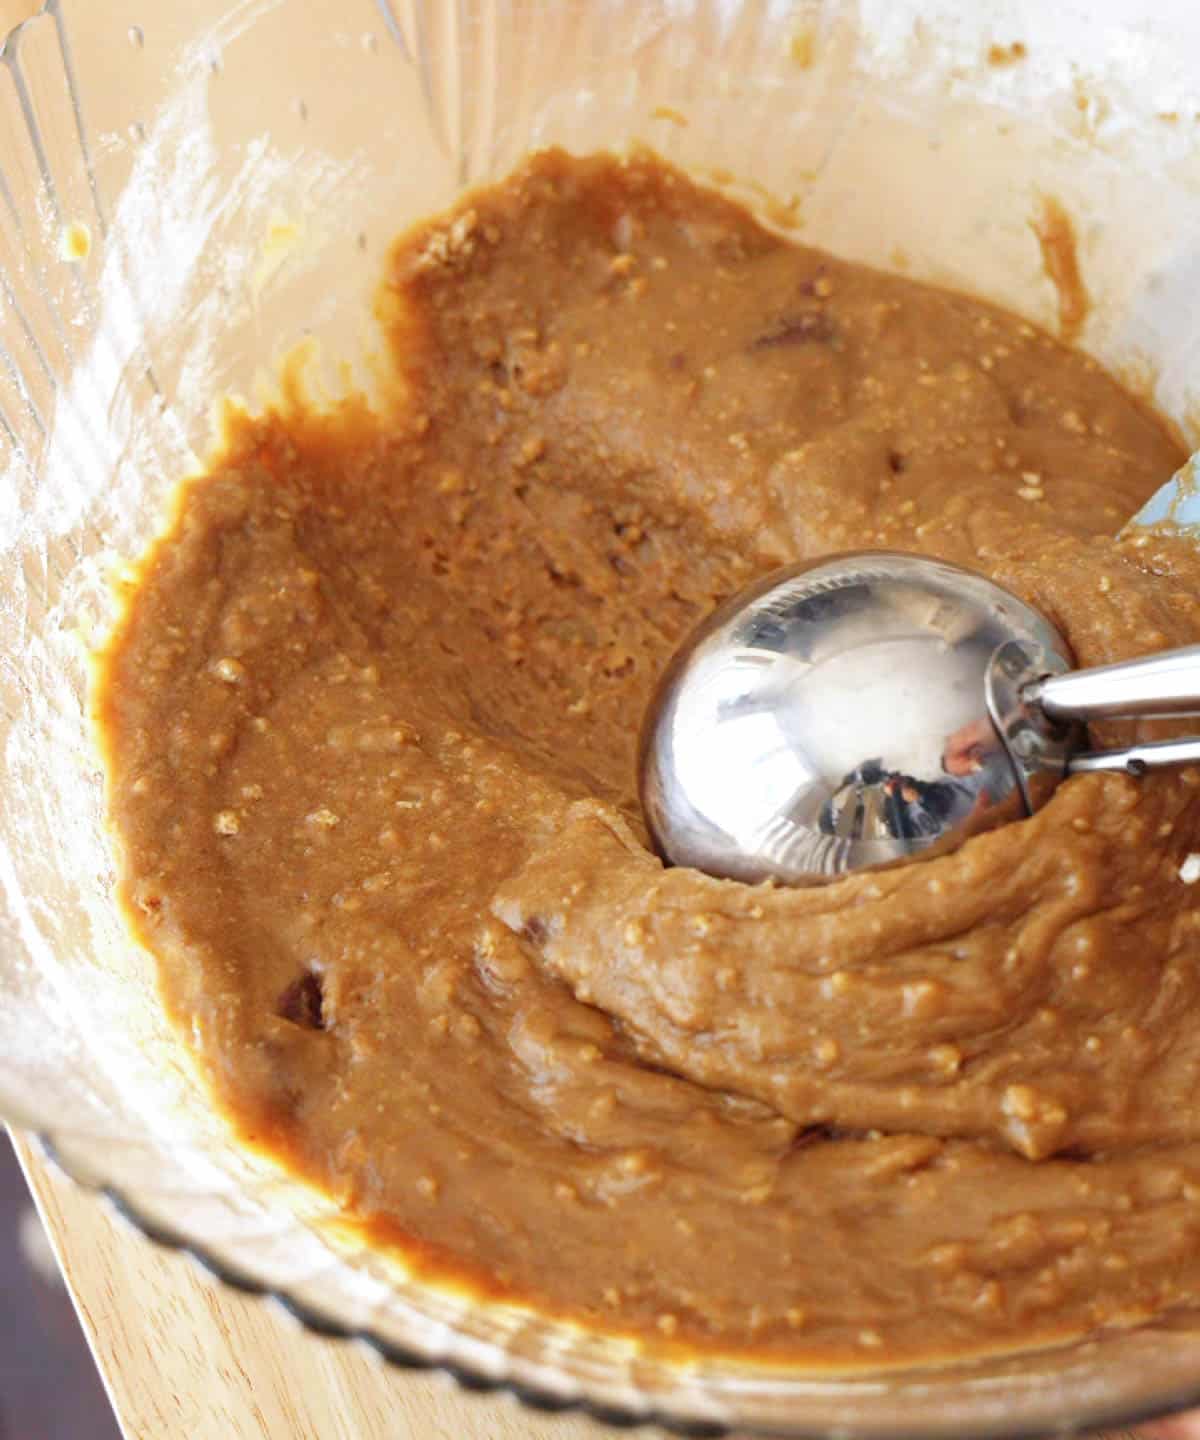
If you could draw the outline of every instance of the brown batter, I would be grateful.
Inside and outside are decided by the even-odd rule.
[[[281,1156],[417,1262],[616,1330],[821,1365],[895,1362],[1017,1348],[1152,1316],[1200,1297],[1200,910],[1179,866],[1200,844],[1200,774],[1075,778],[1037,818],[978,837],[950,856],[809,891],[747,886],[662,867],[646,847],[633,788],[637,725],[657,673],[693,621],[753,575],[792,558],[869,545],[924,551],[984,569],[1047,611],[1085,665],[1200,639],[1200,556],[1161,535],[1121,544],[1110,537],[1181,459],[1166,429],[1088,360],[990,306],[784,243],[656,161],[547,155],[399,243],[380,307],[407,396],[385,420],[353,405],[327,416],[299,407],[236,423],[211,473],[185,487],[171,533],[153,549],[110,651],[99,701],[127,907],[159,962],[166,1003],[244,1138]]]

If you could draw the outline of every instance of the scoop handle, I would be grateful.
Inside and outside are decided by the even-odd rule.
[[[1027,704],[1036,704],[1052,721],[1089,721],[1122,717],[1159,718],[1200,715],[1200,644],[1163,651],[1140,659],[1070,672],[1033,681],[1023,689],[1022,698]]]

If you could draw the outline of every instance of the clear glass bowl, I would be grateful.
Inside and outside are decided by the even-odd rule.
[[[214,396],[267,394],[274,361],[306,335],[318,338],[330,378],[373,345],[370,299],[388,239],[545,142],[583,150],[641,140],[801,224],[806,241],[981,293],[1052,325],[1056,303],[1028,223],[1039,194],[1055,195],[1076,218],[1093,309],[1082,343],[1141,384],[1184,427],[1200,413],[1200,331],[1193,303],[1200,277],[1200,12],[1187,0],[995,0],[987,6],[951,0],[557,0],[59,0],[9,39],[0,72],[0,719],[7,783],[0,819],[0,1117],[38,1131],[81,1184],[105,1188],[150,1235],[187,1248],[232,1283],[276,1294],[317,1330],[365,1337],[398,1363],[447,1366],[476,1386],[506,1385],[545,1405],[583,1405],[602,1416],[785,1434],[1021,1435],[1113,1424],[1200,1395],[1200,1346],[1187,1324],[1117,1335],[1000,1363],[931,1372],[821,1379],[715,1360],[683,1366],[643,1348],[409,1280],[392,1264],[336,1239],[322,1199],[232,1145],[157,1010],[151,963],[131,945],[117,918],[85,702],[89,651],[109,620],[109,581],[161,523],[168,491],[205,450]],[[1027,55],[1004,65],[988,49],[1017,41]]]

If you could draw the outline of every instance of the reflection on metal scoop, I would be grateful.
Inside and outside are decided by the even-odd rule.
[[[664,859],[730,878],[809,883],[954,847],[974,832],[1034,812],[1071,769],[1131,769],[1200,761],[1200,741],[1170,741],[1119,752],[1079,753],[1088,718],[1200,714],[1200,646],[1095,670],[1071,672],[1072,658],[1063,638],[1043,616],[991,580],[948,563],[892,552],[861,552],[777,571],[729,600],[693,633],[664,673],[643,725],[640,754],[641,797],[650,832]]]

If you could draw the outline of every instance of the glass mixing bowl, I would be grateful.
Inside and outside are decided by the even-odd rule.
[[[0,724],[7,782],[0,814],[0,1117],[39,1132],[71,1175],[110,1194],[152,1236],[189,1249],[232,1283],[275,1294],[319,1331],[363,1336],[398,1363],[446,1366],[477,1386],[509,1386],[544,1405],[582,1405],[613,1420],[656,1418],[709,1433],[1021,1435],[1098,1426],[1173,1407],[1200,1394],[1200,1344],[1184,1321],[992,1364],[917,1373],[820,1378],[712,1359],[684,1366],[648,1349],[421,1283],[337,1234],[322,1198],[232,1145],[156,1007],[152,967],[119,924],[86,709],[88,654],[110,619],[110,583],[162,522],[167,494],[206,449],[214,397],[269,395],[274,362],[307,335],[318,340],[331,392],[346,382],[343,359],[370,385],[371,294],[388,240],[402,227],[550,141],[580,150],[639,141],[762,204],[766,216],[846,255],[975,291],[1053,326],[1057,304],[1028,221],[1042,196],[1055,196],[1075,218],[1092,307],[1082,344],[1137,382],[1184,430],[1200,410],[1200,327],[1193,318],[1200,275],[1200,11],[1188,0],[996,0],[985,6],[942,0],[291,0],[57,0],[7,42],[0,74]]]

